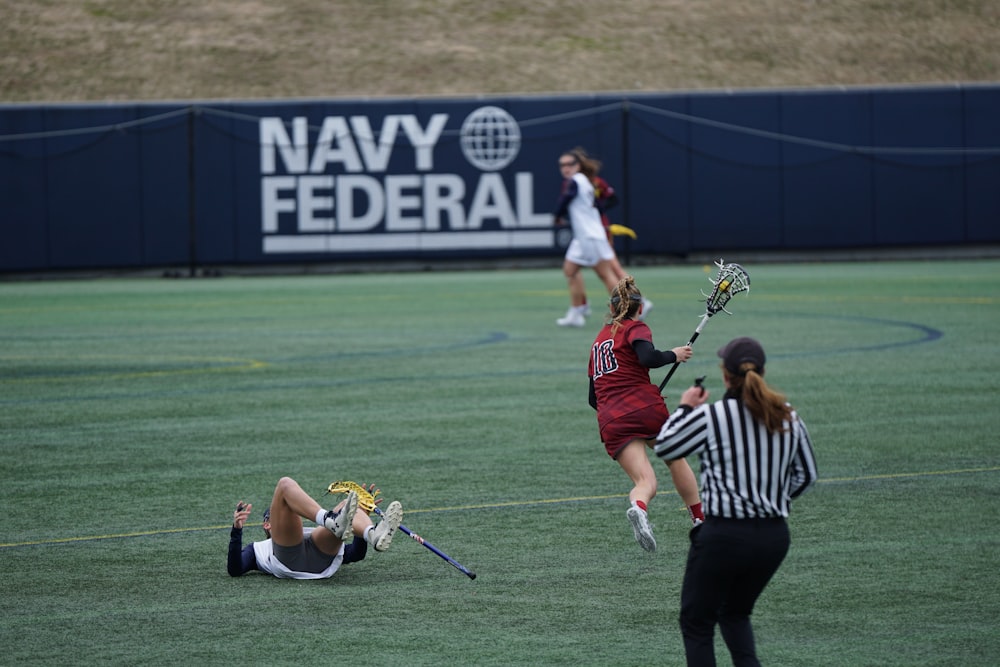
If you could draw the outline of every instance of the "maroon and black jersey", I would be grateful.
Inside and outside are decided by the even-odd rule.
[[[644,340],[652,344],[651,330],[644,322],[636,320],[625,320],[619,325],[613,337],[611,324],[604,326],[597,336],[593,345],[588,371],[594,383],[594,392],[597,402],[597,419],[601,427],[626,415],[649,408],[664,410],[664,402],[656,385],[650,382],[648,367],[641,363],[633,347],[634,340]]]

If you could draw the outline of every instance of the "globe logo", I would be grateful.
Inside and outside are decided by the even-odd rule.
[[[521,142],[520,129],[515,119],[505,110],[494,106],[487,106],[476,109],[465,119],[460,132],[460,143],[463,154],[472,165],[484,171],[497,171],[509,165],[518,155]]]

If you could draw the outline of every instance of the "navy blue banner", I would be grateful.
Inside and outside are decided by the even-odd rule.
[[[953,87],[713,92],[650,95],[591,95],[450,99],[312,100],[203,104],[0,105],[0,271],[272,264],[367,260],[560,256],[567,240],[552,227],[552,212],[560,188],[559,153],[580,145],[603,162],[602,174],[617,190],[622,204],[610,211],[611,222],[630,227],[638,237],[629,245],[632,254],[671,255],[739,249],[778,250],[987,243],[1000,242],[1000,129],[1000,87]]]

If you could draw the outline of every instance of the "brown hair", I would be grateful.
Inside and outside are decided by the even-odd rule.
[[[580,171],[591,181],[596,176],[601,169],[602,163],[595,158],[590,157],[584,148],[578,146],[562,155],[574,158],[578,163],[580,167]]]
[[[731,394],[738,396],[753,416],[764,425],[769,434],[787,430],[783,425],[786,420],[790,420],[792,410],[784,395],[769,386],[763,378],[763,369],[758,369],[753,361],[746,361],[740,365],[738,374],[734,374],[722,366]]]
[[[612,325],[611,334],[613,336],[624,320],[635,317],[642,305],[642,296],[632,276],[626,275],[616,285],[610,299],[610,312],[608,324]]]

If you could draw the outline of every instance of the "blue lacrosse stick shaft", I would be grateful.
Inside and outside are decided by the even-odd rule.
[[[477,575],[439,549],[419,535],[413,532],[404,525],[400,525],[399,530],[410,537],[415,541],[425,547],[456,568],[471,579],[475,579]],[[377,507],[373,510],[378,516],[383,517],[383,512]]]

